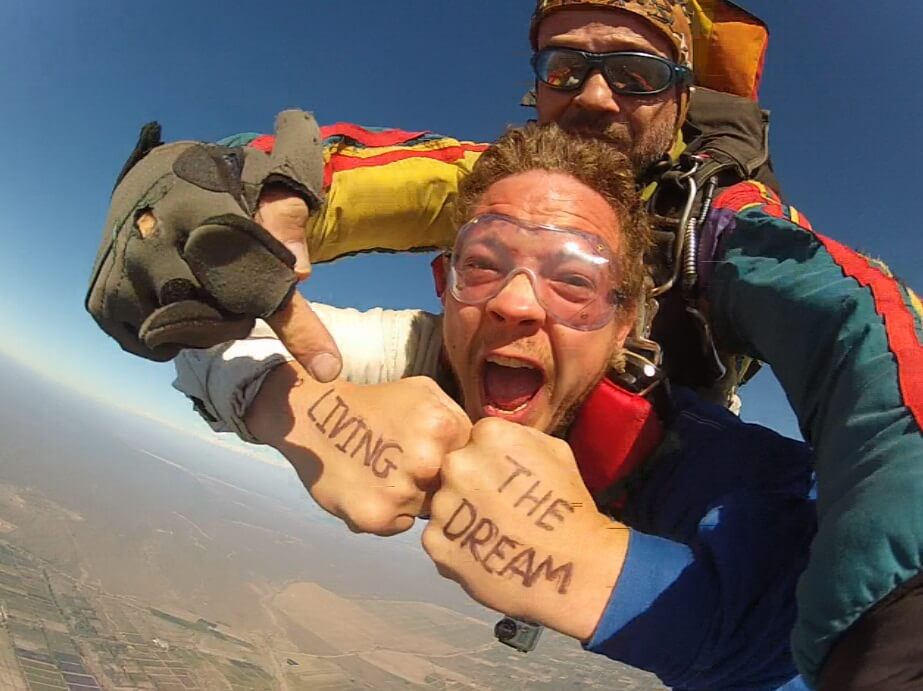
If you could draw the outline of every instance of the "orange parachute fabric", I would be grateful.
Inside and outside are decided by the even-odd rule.
[[[762,76],[766,49],[768,45],[769,35],[768,26],[758,18],[729,0],[687,0],[693,21],[693,55],[695,83],[704,87],[756,100]]]

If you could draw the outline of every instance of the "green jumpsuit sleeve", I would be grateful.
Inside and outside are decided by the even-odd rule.
[[[806,440],[816,449],[819,530],[812,546],[811,560],[798,585],[798,617],[791,642],[798,667],[813,684],[835,638],[878,600],[923,569],[923,318],[920,300],[892,276],[887,267],[813,231],[799,214],[757,183],[741,183],[720,195],[710,221],[723,217],[726,226],[707,290],[711,320],[721,346],[759,358],[771,366],[791,402]]]

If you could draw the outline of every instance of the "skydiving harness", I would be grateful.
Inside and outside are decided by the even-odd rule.
[[[665,381],[652,382],[650,389],[644,392],[634,392],[607,376],[597,385],[582,405],[569,429],[567,441],[574,455],[582,478],[600,510],[615,515],[627,499],[626,480],[640,469],[663,441],[665,427],[671,416],[668,386]]]
[[[678,286],[685,304],[685,311],[692,317],[699,328],[705,360],[716,381],[726,376],[727,368],[718,352],[707,319],[697,305],[698,289],[699,229],[703,227],[709,214],[718,184],[717,170],[711,175],[709,169],[716,170],[705,154],[690,154],[684,153],[668,174],[677,186],[685,190],[685,196],[675,235],[672,262],[672,273],[667,281],[649,291],[654,304],[658,304],[656,299],[670,291],[674,285]],[[656,307],[650,317],[651,322],[656,315]],[[704,179],[704,185],[700,187],[698,180]],[[652,322],[646,328],[649,335]],[[698,213],[693,213],[698,203]]]
[[[654,267],[646,301],[641,305],[634,336],[626,342],[625,370],[612,373],[595,388],[578,412],[567,435],[584,481],[602,511],[616,516],[628,497],[629,483],[644,474],[644,465],[652,463],[673,415],[669,384],[688,386],[717,403],[728,406],[736,389],[757,371],[759,363],[721,351],[699,306],[699,232],[707,219],[718,190],[753,178],[778,191],[778,184],[773,173],[768,150],[768,113],[751,100],[698,87],[694,92],[683,134],[689,146],[673,161],[666,159],[651,169],[645,182],[657,182],[647,203],[656,241],[648,263]]]
[[[779,186],[772,170],[768,144],[769,114],[749,99],[698,87],[693,91],[682,135],[687,147],[673,161],[666,158],[648,171],[642,183],[657,183],[648,200],[649,217],[653,226],[655,243],[646,261],[652,268],[648,302],[639,317],[637,335],[660,345],[665,373],[672,383],[692,388],[705,398],[721,405],[729,406],[738,387],[757,371],[758,363],[721,351],[700,308],[699,261],[711,259],[714,248],[700,247],[699,238],[718,191],[748,180],[757,180],[779,193]]]

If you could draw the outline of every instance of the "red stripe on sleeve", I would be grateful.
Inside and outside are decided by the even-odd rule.
[[[370,131],[357,125],[346,123],[337,123],[329,126],[321,126],[320,131],[323,139],[339,136],[343,136],[365,146],[374,147],[398,146],[427,134],[427,131],[413,132],[395,129],[380,131]],[[272,135],[260,135],[247,145],[270,154],[276,138]]]
[[[467,144],[431,150],[407,150],[387,152],[376,156],[361,158],[334,154],[326,167],[324,184],[327,188],[330,184],[332,175],[337,172],[360,168],[386,165],[397,161],[416,158],[423,158],[437,160],[451,163],[460,159],[468,152],[483,152],[489,145]]]
[[[262,135],[257,137],[248,144],[249,147],[255,148],[268,154],[271,154],[274,145],[275,137],[272,135]]]
[[[719,194],[714,203],[713,209],[729,209],[736,213],[752,208],[759,207],[760,211],[772,217],[789,221],[808,230],[813,230],[810,221],[794,207],[784,205],[777,193],[764,184],[754,181],[743,181],[728,188]]]
[[[889,346],[897,362],[900,390],[905,404],[911,411],[919,427],[923,430],[923,347],[917,337],[913,315],[906,306],[897,282],[872,265],[866,258],[834,240],[815,234],[845,274],[871,290],[877,313],[883,318]]]
[[[389,129],[381,131],[372,131],[351,123],[335,123],[331,125],[321,127],[321,136],[325,139],[335,136],[344,136],[366,146],[395,146],[420,137],[428,133],[428,131],[413,132],[396,129]]]
[[[723,209],[729,209],[735,212],[739,212],[747,208],[759,205],[764,208],[769,215],[780,218],[786,218],[780,199],[770,188],[752,181],[745,181],[731,186],[720,193],[714,202],[714,208]]]

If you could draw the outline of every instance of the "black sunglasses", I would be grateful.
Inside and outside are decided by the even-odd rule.
[[[683,87],[691,85],[693,77],[690,69],[676,64],[665,58],[652,54],[626,51],[606,53],[594,53],[562,47],[549,47],[535,53],[531,61],[536,77],[545,84],[555,89],[569,91],[580,89],[592,71],[597,70],[602,74],[613,93],[628,95],[656,95],[675,85]]]

